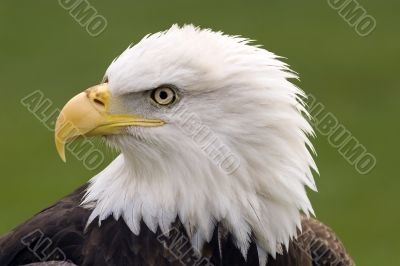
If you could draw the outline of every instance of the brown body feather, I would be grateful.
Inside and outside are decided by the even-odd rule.
[[[235,266],[259,266],[258,253],[255,243],[251,243],[248,253],[248,257],[246,261],[235,245],[231,235],[219,224],[210,242],[205,244],[200,256],[188,242],[188,237],[178,219],[169,234],[163,234],[159,231],[152,233],[143,222],[141,226],[140,236],[133,235],[122,219],[117,221],[112,217],[102,222],[100,228],[96,221],[85,229],[86,223],[91,211],[79,206],[86,187],[82,187],[72,194],[50,207],[44,210],[5,236],[0,239],[0,265],[5,266],[30,264],[34,266],[54,265],[88,265],[173,266],[189,265],[204,266],[218,265]],[[275,259],[268,257],[268,266],[350,266],[355,265],[332,230],[318,221],[310,218],[302,218],[302,232],[297,239],[291,242],[289,249]],[[66,261],[57,263],[53,261]]]

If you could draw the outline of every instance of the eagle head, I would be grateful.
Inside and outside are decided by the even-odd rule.
[[[83,92],[71,99],[62,110],[56,126],[56,145],[61,156],[65,159],[64,147],[67,142],[79,136],[103,136],[110,145],[120,151],[120,155],[105,169],[91,180],[82,204],[93,211],[88,224],[96,219],[100,222],[111,216],[124,220],[134,234],[139,234],[141,221],[155,233],[158,229],[167,233],[173,222],[178,218],[184,226],[194,246],[201,248],[204,242],[210,240],[217,222],[223,224],[232,234],[238,247],[246,255],[252,236],[261,250],[274,255],[295,236],[300,225],[301,211],[312,214],[312,208],[304,187],[315,189],[312,172],[316,168],[310,152],[312,148],[307,136],[313,133],[312,128],[304,117],[307,113],[302,100],[304,93],[287,79],[297,77],[276,55],[258,46],[252,45],[250,40],[188,25],[181,27],[175,25],[166,31],[146,36],[138,43],[128,48],[110,64],[106,72],[102,83]]]

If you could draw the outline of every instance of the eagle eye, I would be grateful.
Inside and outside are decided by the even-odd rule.
[[[162,86],[151,91],[151,97],[154,102],[160,105],[167,105],[171,104],[175,102],[177,97],[176,98],[176,93],[174,89],[170,88],[171,87]]]

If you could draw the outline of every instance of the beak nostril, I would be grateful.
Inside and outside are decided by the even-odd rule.
[[[96,98],[93,100],[96,104],[102,105],[101,106],[105,107],[105,103],[102,101]]]
[[[88,100],[98,107],[105,108],[107,108],[110,95],[107,88],[106,84],[102,84],[104,85],[98,85],[90,88],[85,91],[87,96]]]

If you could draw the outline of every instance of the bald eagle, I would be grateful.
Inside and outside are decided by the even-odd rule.
[[[53,265],[126,265],[155,266],[180,265],[227,265],[231,266],[248,265],[303,265],[354,265],[340,241],[329,228],[311,217],[313,210],[305,188],[316,189],[312,173],[318,171],[312,156],[313,149],[308,137],[314,133],[306,118],[307,114],[304,102],[305,93],[288,80],[297,77],[279,57],[246,39],[188,25],[181,27],[175,25],[166,31],[144,37],[141,41],[125,50],[108,68],[101,84],[92,87],[74,97],[64,106],[56,123],[55,140],[58,153],[65,161],[65,144],[79,137],[102,136],[109,145],[119,150],[120,154],[109,166],[76,191],[44,210],[0,239],[0,265],[43,265],[51,261]]]

